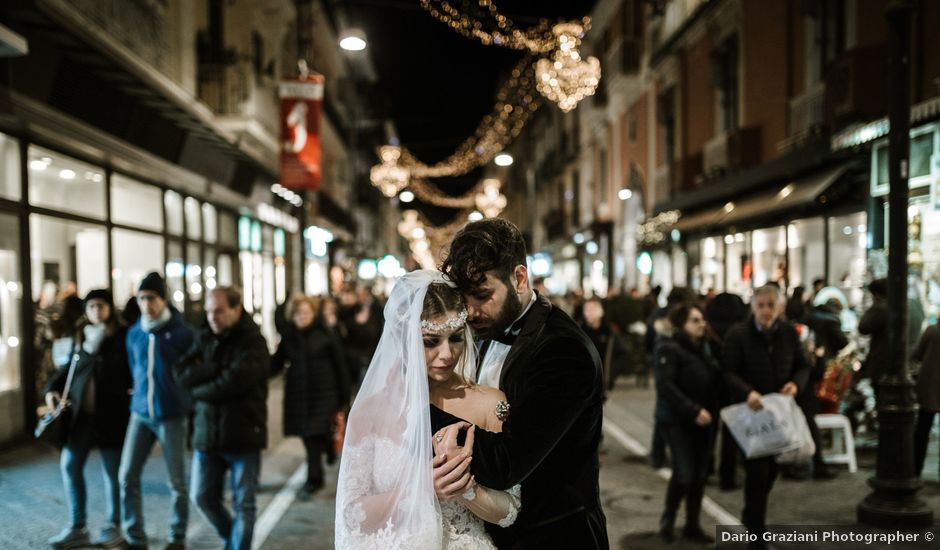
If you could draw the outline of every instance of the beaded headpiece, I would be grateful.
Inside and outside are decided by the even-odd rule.
[[[441,323],[433,323],[427,320],[421,320],[421,330],[434,333],[452,330],[456,330],[461,328],[465,325],[468,315],[466,309],[459,311],[457,316],[448,319]]]

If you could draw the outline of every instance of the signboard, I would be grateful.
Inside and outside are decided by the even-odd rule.
[[[324,89],[324,77],[320,75],[309,75],[305,79],[282,81],[279,87],[281,124],[280,184],[286,188],[300,190],[315,190],[319,188],[321,170],[320,115]]]

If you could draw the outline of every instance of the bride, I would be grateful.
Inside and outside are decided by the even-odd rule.
[[[406,274],[395,285],[385,309],[385,329],[348,419],[345,445],[337,487],[335,530],[336,549],[471,550],[496,548],[484,529],[484,521],[505,526],[512,524],[519,510],[519,486],[507,491],[497,491],[473,484],[459,498],[439,503],[432,479],[432,462],[459,461],[462,465],[453,472],[455,483],[463,483],[469,476],[474,425],[490,431],[499,431],[509,409],[502,391],[469,383],[475,370],[475,353],[466,319],[467,315],[461,296],[437,271],[421,270]],[[432,435],[430,418],[432,414],[463,420],[467,429],[465,445],[457,447],[457,435],[453,430]]]

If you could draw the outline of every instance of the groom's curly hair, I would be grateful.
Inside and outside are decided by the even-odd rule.
[[[463,292],[471,291],[484,282],[488,271],[495,271],[499,279],[511,287],[512,283],[512,273],[518,265],[526,266],[526,247],[523,235],[513,223],[500,218],[492,218],[466,224],[455,236],[450,246],[449,251],[440,268],[446,277],[454,283]]]

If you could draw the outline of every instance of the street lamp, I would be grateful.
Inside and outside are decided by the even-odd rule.
[[[368,46],[364,32],[358,28],[352,27],[346,29],[340,36],[339,44],[341,48],[347,51],[362,51]]]
[[[496,165],[502,167],[506,167],[512,165],[514,161],[513,157],[507,153],[501,153],[495,156],[494,161]]]

